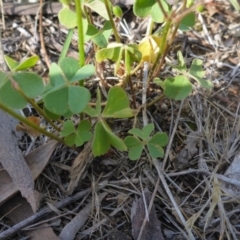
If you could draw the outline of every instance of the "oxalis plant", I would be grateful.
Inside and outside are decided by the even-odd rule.
[[[111,146],[121,151],[127,151],[131,160],[139,159],[144,149],[153,159],[165,156],[163,148],[168,142],[168,134],[158,132],[153,135],[154,123],[149,124],[140,129],[134,127],[128,131],[129,135],[122,139],[112,131],[111,127],[108,123],[108,119],[136,118],[142,108],[148,106],[165,97],[175,100],[182,100],[191,94],[194,81],[204,88],[208,89],[212,88],[212,83],[205,79],[205,73],[202,67],[202,60],[194,59],[190,66],[186,65],[182,52],[177,52],[177,63],[171,64],[173,75],[165,79],[159,79],[159,74],[166,63],[165,58],[174,40],[178,30],[187,31],[195,25],[195,13],[203,9],[204,0],[197,2],[185,0],[176,2],[171,6],[170,1],[158,0],[136,0],[133,6],[133,11],[136,16],[143,19],[148,17],[148,26],[146,34],[140,42],[123,42],[118,31],[117,24],[121,19],[123,15],[121,8],[112,5],[109,0],[90,0],[80,1],[62,0],[62,8],[58,14],[60,23],[69,29],[68,35],[58,62],[51,64],[49,71],[49,82],[45,83],[39,75],[29,70],[40,60],[36,55],[18,62],[8,56],[4,56],[10,72],[0,72],[0,108],[17,118],[23,123],[45,135],[69,146],[82,146],[85,142],[92,141],[92,151],[95,157],[107,153]],[[123,68],[122,81],[109,89],[106,103],[102,102],[100,90],[97,89],[95,103],[91,102],[91,93],[85,85],[86,80],[94,75],[96,70],[101,63],[108,60],[114,61],[115,65],[114,75],[118,76],[119,70]],[[162,93],[150,102],[137,107],[132,77],[141,71],[146,62],[148,67],[147,86],[151,83],[158,85],[162,88]],[[47,131],[28,119],[21,116],[14,110],[25,108],[29,103],[54,129],[52,133]],[[75,27],[78,32],[79,59],[74,59],[66,56]],[[84,44],[88,41],[92,41],[95,53],[94,64],[85,64]],[[104,20],[104,26],[100,29],[94,25],[93,14],[99,14]],[[125,89],[128,84],[130,88],[133,108],[130,108],[129,97]],[[77,123],[73,121],[73,116],[79,116],[80,121]],[[159,26],[158,30],[154,32],[155,26]],[[113,34],[114,40],[110,39]]]

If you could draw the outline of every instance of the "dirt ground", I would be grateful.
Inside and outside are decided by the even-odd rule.
[[[176,53],[180,49],[188,65],[196,58],[202,60],[206,76],[214,83],[214,87],[210,92],[195,85],[192,95],[182,101],[172,101],[168,99],[162,99],[148,109],[147,116],[149,122],[153,122],[157,130],[165,132],[169,135],[169,142],[165,149],[164,159],[151,159],[145,152],[137,162],[129,160],[126,152],[120,152],[112,148],[108,153],[100,157],[93,157],[89,144],[78,150],[54,144],[47,137],[39,136],[35,141],[26,134],[18,135],[18,145],[25,156],[44,145],[40,155],[33,154],[28,158],[38,175],[35,181],[36,198],[39,203],[38,211],[33,213],[29,204],[19,193],[0,203],[0,240],[4,236],[10,236],[5,239],[102,239],[123,240],[127,239],[160,240],[206,239],[211,240],[223,239],[234,240],[240,239],[240,191],[240,157],[239,150],[240,130],[239,115],[240,67],[240,50],[239,46],[240,28],[240,15],[233,8],[229,1],[218,0],[206,7],[203,13],[196,16],[197,24],[188,32],[179,32],[166,59],[166,64],[159,77],[164,78],[172,74],[171,64],[176,63],[177,59]],[[34,8],[26,7],[13,10],[11,2],[2,2],[6,9],[4,16],[1,20],[2,42],[4,53],[17,60],[27,56],[38,55],[41,59],[34,69],[47,81],[48,77],[48,62],[57,62],[68,31],[58,23],[57,14],[59,5],[54,5],[52,14],[45,8],[43,12],[42,21],[43,37],[46,50],[40,44],[39,24],[37,20],[38,4]],[[125,23],[134,39],[140,40],[145,31],[145,24],[133,15],[131,3],[123,7]],[[133,119],[109,122],[116,133],[121,131],[122,138],[133,125]],[[115,84],[113,64],[106,63],[104,76],[111,85]],[[68,56],[78,58],[77,45],[77,34],[74,33]],[[87,83],[93,95],[100,79],[96,76]],[[161,89],[152,83],[149,98],[153,99],[160,93]],[[27,116],[38,114],[33,108],[29,107],[22,111]],[[92,56],[91,46],[86,44],[87,58],[91,63]],[[2,194],[3,182],[0,167],[0,195]],[[38,156],[44,161],[39,165],[32,159]],[[138,123],[139,127],[143,127],[143,117],[139,114]],[[141,105],[141,89],[138,90],[137,100]],[[102,27],[101,19],[96,16],[95,22]],[[123,28],[118,28],[124,38],[126,34]],[[4,235],[8,230],[11,235]]]

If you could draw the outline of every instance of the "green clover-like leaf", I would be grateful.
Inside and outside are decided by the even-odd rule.
[[[70,135],[75,132],[75,129],[73,121],[69,120],[65,121],[63,125],[63,129],[60,133],[61,138],[62,137],[65,137],[69,135]]]
[[[118,60],[120,54],[121,48],[124,45],[120,43],[112,43],[108,45],[107,48],[104,48],[97,51],[96,56],[96,60],[97,62],[101,62],[107,59],[111,60],[115,62]]]
[[[133,11],[135,15],[142,18],[147,16],[149,15],[153,5],[154,5],[156,1],[154,0],[136,0],[134,3],[133,7]]]
[[[94,156],[99,156],[104,154],[109,150],[110,146],[112,146],[121,151],[125,151],[128,149],[127,148],[123,140],[113,133],[107,124],[104,120],[100,120],[96,125],[94,133],[94,137],[92,147],[93,152]]]
[[[189,72],[193,77],[194,75],[194,79],[198,81],[202,87],[209,89],[211,89],[213,87],[213,83],[209,80],[204,80],[205,72],[202,67],[202,65],[203,61],[198,59],[194,59],[191,66],[189,70]]]
[[[134,116],[134,110],[130,108],[129,107],[129,100],[126,93],[121,87],[115,86],[110,89],[108,94],[107,103],[103,111],[102,116],[105,118],[125,118]]]
[[[185,76],[179,75],[174,78],[172,77],[165,79],[164,84],[164,93],[168,98],[176,100],[181,100],[185,98],[191,93],[192,89],[192,85],[188,78]]]
[[[108,42],[107,41],[107,40],[104,35],[103,35],[101,30],[98,30],[94,25],[90,25],[89,23],[88,28],[86,34],[86,39],[90,40],[91,39],[95,44],[101,48],[103,48],[107,47]]]
[[[165,17],[160,7],[159,6],[158,2],[157,2],[152,6],[151,11],[150,13],[152,18],[154,22],[161,23],[163,23],[165,19]],[[169,11],[169,7],[167,3],[165,1],[161,0],[162,5],[164,10],[168,13]]]
[[[27,97],[31,98],[35,98],[42,95],[42,94],[44,90],[44,86],[42,78],[35,73],[31,72],[17,72],[13,74],[12,77],[18,84],[21,89]]]
[[[138,160],[141,156],[143,149],[144,145],[140,140],[136,138],[131,136],[127,136],[124,140],[124,142],[129,150],[128,153],[129,159],[132,160]]]
[[[96,108],[93,108],[89,106],[88,106],[82,111],[92,117],[97,117],[101,115],[101,94],[99,88],[97,90],[97,97],[96,104]]]
[[[39,57],[35,55],[36,56],[32,56],[21,61],[17,67],[16,66],[15,71],[20,71],[25,70],[32,67],[36,65],[36,64],[39,60]]]
[[[63,123],[63,129],[60,133],[60,137],[65,137],[64,142],[69,146],[81,146],[92,138],[92,134],[89,130],[91,129],[91,125],[89,121],[85,120],[81,121],[78,126],[77,130],[75,129],[74,124],[71,120],[69,120]]]
[[[193,27],[195,24],[195,14],[192,12],[190,13],[183,18],[180,23],[179,29],[182,31],[187,31],[191,28],[189,27]]]
[[[0,102],[11,108],[15,109],[19,109],[24,108],[27,104],[27,103],[26,99],[23,98],[21,94],[14,89],[12,84],[8,78],[7,74],[0,72]]]
[[[147,145],[150,155],[154,158],[163,157],[164,155],[164,151],[162,147],[166,145],[168,141],[168,137],[166,133],[157,133],[148,141]]]
[[[7,78],[9,76],[4,73],[0,72],[0,101],[4,104],[14,109],[19,109],[23,108],[27,105],[27,101],[26,100],[16,89],[16,88],[20,88],[28,98],[35,98],[42,95],[42,94],[44,90],[44,86],[42,78],[38,76],[38,75],[34,73],[24,72],[17,72],[13,73],[10,77],[11,79]]]
[[[61,24],[67,28],[75,28],[77,25],[77,16],[75,12],[71,10],[68,6],[65,6],[59,11],[58,16],[59,20]]]
[[[79,69],[80,69],[79,64],[79,62],[75,59],[71,57],[66,57],[62,59],[61,59],[58,64],[59,68],[60,71],[63,76],[65,76],[68,81],[72,81],[71,80]]]
[[[32,56],[28,58],[24,59],[20,62],[18,62],[8,56],[4,55],[4,58],[8,66],[11,71],[20,71],[25,70],[34,66],[35,66],[39,59],[39,57],[35,55],[36,56]]]
[[[47,92],[52,91],[52,87],[56,87],[56,88],[64,85],[67,84],[67,78],[65,78],[63,72],[59,66],[55,63],[52,63],[49,70],[50,84],[48,84],[45,92]]]
[[[72,135],[66,136],[64,139],[64,143],[65,141],[66,145],[70,146],[70,147],[75,145],[75,134],[70,134]]]
[[[127,148],[123,140],[119,138],[116,134],[115,135],[105,121],[101,121],[102,125],[105,130],[110,141],[110,145],[111,145],[117,149],[121,151],[126,151],[127,149]]]
[[[151,133],[154,129],[154,125],[155,124],[151,123],[147,125],[141,130],[137,128],[134,128],[128,131],[128,133],[132,134],[146,141],[149,137]]]
[[[93,65],[85,65],[84,67],[80,68],[77,60],[68,57],[61,60],[60,61],[58,66],[56,63],[51,64],[49,73],[50,77],[50,85],[46,88],[45,93],[43,99],[45,106],[49,111],[57,115],[64,115],[67,113],[75,114],[79,113],[85,109],[90,99],[90,94],[89,90],[81,86],[76,85],[75,83],[88,77],[92,75],[95,71]]]
[[[61,116],[53,113],[51,112],[44,106],[43,109],[45,113],[50,119],[55,120],[59,119]]]
[[[89,90],[83,87],[77,86],[63,86],[53,91],[52,91],[46,94],[43,99],[44,101],[45,107],[51,112],[55,114],[62,115],[63,115],[69,111],[74,114],[80,113],[87,105],[90,100],[90,94]]]
[[[15,69],[19,64],[20,63],[16,61],[10,57],[6,55],[4,55],[4,59],[7,65],[11,71]]]
[[[172,66],[176,69],[177,69],[182,72],[186,72],[187,69],[185,61],[181,51],[178,51],[177,54],[178,61],[178,65],[176,66]]]
[[[90,122],[86,120],[83,120],[79,123],[78,128],[76,134],[75,144],[76,146],[80,146],[84,144],[83,143],[88,141],[92,138],[93,134],[90,131],[91,127],[91,123]]]
[[[94,137],[93,141],[92,146],[93,155],[95,156],[99,156],[104,154],[109,150],[110,146],[110,140],[108,137],[108,135],[103,126],[101,122],[97,122],[96,127],[95,125]]]
[[[88,7],[94,11],[99,14],[99,15],[107,20],[109,20],[109,18],[106,8],[105,4],[102,1],[98,0],[93,0],[95,1],[85,2],[84,5]]]
[[[68,80],[72,83],[82,80],[83,80],[91,76],[95,73],[95,68],[94,66],[89,64],[90,65],[86,65],[79,69],[72,78],[73,79]]]

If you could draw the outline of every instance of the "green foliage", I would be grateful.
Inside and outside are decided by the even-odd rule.
[[[240,5],[239,1],[235,0],[230,0],[231,4],[232,4],[236,11],[240,12]]]
[[[44,93],[43,99],[46,109],[52,113],[58,115],[64,115],[69,111],[74,114],[75,113],[79,113],[86,107],[90,100],[90,94],[89,90],[81,86],[76,85],[79,81],[84,79],[93,75],[95,71],[94,67],[91,65],[86,65],[80,69],[78,63],[75,59],[67,57],[60,61],[58,65],[54,63],[51,64],[49,73],[50,79],[50,88]]]
[[[191,93],[192,89],[192,85],[189,80],[186,76],[178,75],[179,76],[172,77],[165,79],[164,83],[163,84],[164,93],[169,99],[180,100],[184,99],[185,98]]]
[[[132,8],[135,15],[141,18],[149,17],[149,23],[145,37],[138,42],[132,40],[130,44],[123,44],[116,26],[123,15],[121,8],[117,6],[113,6],[109,0],[74,0],[60,0],[63,6],[58,15],[60,23],[70,30],[58,63],[52,63],[49,70],[49,83],[45,85],[42,78],[35,73],[26,71],[35,65],[39,59],[36,55],[18,62],[7,56],[3,56],[11,72],[9,73],[0,72],[0,104],[15,109],[24,108],[28,103],[32,104],[43,117],[57,130],[62,142],[69,146],[81,146],[92,139],[92,151],[95,156],[104,155],[112,146],[120,151],[128,151],[129,159],[134,160],[140,159],[143,150],[147,151],[152,158],[161,158],[165,155],[163,148],[168,142],[167,134],[158,132],[151,136],[155,126],[151,123],[141,129],[134,128],[128,131],[129,135],[123,140],[113,132],[109,119],[117,119],[135,117],[143,105],[136,110],[131,108],[129,99],[133,99],[133,106],[137,106],[134,94],[134,85],[131,81],[133,75],[138,69],[142,69],[143,63],[148,62],[149,66],[147,88],[152,80],[163,89],[165,97],[176,100],[182,100],[192,93],[192,80],[197,81],[201,87],[209,89],[213,86],[211,81],[205,79],[205,73],[202,66],[203,62],[197,59],[193,60],[190,67],[188,67],[181,52],[177,52],[178,65],[171,65],[174,74],[163,80],[156,77],[164,64],[164,58],[167,54],[176,35],[178,28],[183,31],[187,31],[195,25],[195,12],[189,10],[194,9],[194,0],[187,0],[180,8],[176,6],[172,7],[167,0],[136,0]],[[85,80],[95,74],[95,69],[93,65],[85,64],[84,44],[89,41],[94,42],[95,58],[92,62],[101,63],[110,59],[115,65],[115,75],[122,75],[123,83],[129,83],[133,96],[128,96],[123,87],[116,86],[110,87],[105,105],[103,107],[99,88],[97,92],[96,107],[90,107],[91,93],[84,85]],[[78,27],[78,38],[79,56],[78,60],[66,57],[74,31],[74,27]],[[92,20],[90,11],[97,13],[103,20],[103,27],[96,26]],[[74,114],[79,114],[80,122],[76,127],[72,119]],[[155,23],[163,23],[161,29],[153,33]],[[87,121],[85,117],[95,118],[97,121]],[[116,42],[109,41],[113,32]],[[57,126],[53,125],[55,120],[59,121]],[[62,127],[60,123],[60,117],[63,122]],[[91,122],[96,123],[92,126]],[[196,5],[195,10],[198,10]]]
[[[104,154],[109,150],[110,146],[112,146],[121,151],[126,151],[127,149],[122,139],[121,139],[111,131],[110,127],[107,125],[106,121],[102,120],[100,120],[96,125],[95,127],[93,143],[92,144],[92,149],[94,156],[99,156]]]
[[[99,62],[101,62],[106,59],[109,59],[115,62],[116,62],[115,71],[115,75],[118,70],[119,69],[121,60],[124,59],[126,66],[125,66],[128,73],[128,69],[130,69],[132,64],[135,62],[140,62],[142,56],[141,52],[137,49],[137,45],[133,44],[126,45],[119,43],[111,43],[113,44],[109,44],[107,48],[100,49],[96,54],[96,60]]]
[[[67,120],[63,125],[63,129],[60,133],[60,136],[65,138],[64,139],[65,143],[69,146],[81,146],[85,143],[83,142],[87,142],[92,138],[92,134],[90,131],[91,127],[91,123],[90,122],[86,120],[82,120],[79,124],[77,128],[78,129],[75,129],[74,124],[71,120]]]
[[[18,62],[6,55],[4,55],[4,60],[5,58],[6,63],[11,71],[20,71],[25,70],[32,67],[36,65],[36,64],[39,60],[39,57],[35,55],[28,58],[24,59],[20,62]]]
[[[88,7],[93,10],[93,11],[97,13],[106,20],[107,20],[108,22],[109,18],[105,5],[102,1],[98,0],[93,1],[85,2],[84,5]]]
[[[137,16],[142,18],[148,16],[150,14],[152,7],[155,3],[157,1],[153,0],[147,0],[149,1],[143,0],[136,0],[134,3],[133,8],[134,14]]]
[[[164,91],[165,96],[171,99],[177,100],[181,100],[185,98],[191,94],[192,90],[192,85],[190,81],[190,77],[191,78],[195,80],[203,87],[209,89],[213,86],[211,81],[209,80],[204,79],[205,73],[205,72],[202,68],[202,61],[197,59],[194,59],[190,68],[187,72],[187,69],[186,64],[183,57],[181,52],[179,50],[177,54],[178,58],[178,65],[176,66],[171,66],[183,74],[172,77],[166,78],[163,82],[160,78],[155,78],[154,81],[157,85],[161,86]]]
[[[124,140],[125,143],[129,150],[129,157],[131,160],[135,160],[139,159],[145,146],[147,146],[147,148],[151,157],[156,158],[165,156],[164,155],[164,151],[162,147],[166,145],[168,141],[168,137],[167,137],[166,133],[157,133],[151,137],[150,136],[151,133],[154,129],[154,124],[152,123],[147,125],[146,125],[142,130],[135,128],[128,131],[128,133],[132,134],[134,136],[127,136]]]
[[[191,26],[192,28],[195,24],[195,14],[193,13],[191,13],[187,15],[181,20],[180,24],[179,29],[183,31],[188,31]]]
[[[26,106],[28,102],[26,98],[35,98],[39,96],[43,93],[44,89],[42,78],[37,75],[36,73],[26,72],[18,72],[8,75],[2,72],[0,72],[0,102],[11,108],[16,109],[20,109],[25,107]],[[25,97],[20,93],[24,93]]]
[[[134,116],[135,113],[133,109],[129,108],[129,100],[125,91],[120,87],[112,87],[109,91],[106,105],[103,111],[101,109],[101,95],[98,89],[97,94],[96,109],[88,106],[82,111],[92,117],[97,117],[98,121],[95,127],[94,133],[94,137],[92,145],[92,148],[94,156],[99,156],[106,153],[109,149],[111,145],[112,146],[119,150],[123,151],[127,150],[126,146],[123,141],[123,140],[113,133],[110,128],[105,119],[110,118],[126,118]]]
[[[161,23],[163,23],[165,19],[165,17],[160,7],[159,6],[158,2],[156,2],[152,7],[150,13],[151,16],[154,22]],[[164,1],[161,1],[162,3],[163,8],[166,13],[170,12],[169,11],[169,7],[168,4]]]
[[[108,40],[112,33],[112,29],[111,25],[109,21],[106,21],[104,24],[103,28],[100,30],[99,30],[94,26],[90,24],[88,25],[88,29],[87,29],[85,41],[92,40],[98,47],[103,48],[107,47],[108,43]]]
[[[66,6],[64,7],[59,11],[58,16],[60,23],[67,28],[73,28],[77,26],[77,17],[76,13],[69,8],[69,7]]]
[[[213,83],[209,80],[204,80],[205,72],[202,68],[203,61],[198,59],[194,59],[191,66],[189,70],[189,74],[197,81],[199,82],[201,86],[205,88],[210,89],[213,87]]]
[[[133,7],[134,14],[139,17],[144,18],[142,17],[146,17],[149,15],[152,17],[153,21],[159,23],[163,23],[165,19],[164,12],[163,14],[162,10],[157,2],[153,0],[146,1],[142,0],[136,0]],[[161,1],[161,3],[163,8],[166,13],[169,13],[170,8],[166,1],[162,0]]]
[[[123,14],[122,9],[118,6],[114,6],[113,8],[113,12],[115,15],[116,16],[120,18],[124,15]]]

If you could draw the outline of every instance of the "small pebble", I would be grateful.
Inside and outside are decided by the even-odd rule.
[[[168,111],[168,106],[164,103],[162,103],[160,107],[160,112],[164,112],[164,113]]]

